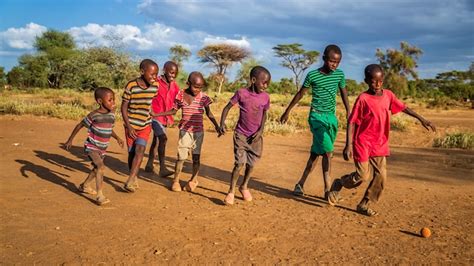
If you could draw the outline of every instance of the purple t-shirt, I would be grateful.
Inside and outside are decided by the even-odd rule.
[[[243,88],[238,90],[230,100],[231,104],[239,104],[240,112],[238,123],[237,121],[236,131],[248,137],[252,135],[257,132],[261,125],[264,110],[268,110],[270,106],[270,102],[269,95],[265,92],[258,93],[258,94],[251,91],[247,88]]]

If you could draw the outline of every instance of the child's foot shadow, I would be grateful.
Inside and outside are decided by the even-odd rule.
[[[422,236],[416,233],[405,230],[399,230],[399,232],[409,235],[417,237],[422,237]]]
[[[96,204],[95,200],[88,197],[81,193],[77,188],[75,184],[59,176],[70,177],[62,173],[56,172],[43,166],[35,164],[25,160],[14,160],[22,165],[20,171],[23,177],[28,178],[27,172],[33,173],[42,179],[48,181],[64,188],[82,197],[95,204]]]

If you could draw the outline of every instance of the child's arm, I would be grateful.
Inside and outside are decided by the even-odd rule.
[[[345,108],[346,110],[346,118],[348,118],[350,114],[350,105],[349,103],[347,89],[345,88],[340,88],[341,97]]]
[[[288,119],[290,111],[303,97],[306,92],[309,88],[303,87],[301,87],[301,88],[296,94],[285,111],[282,115],[280,119],[281,124],[282,123],[286,123]]]
[[[65,149],[68,150],[69,150],[72,145],[72,142],[74,138],[80,130],[84,125],[82,121],[76,125],[67,141],[66,141],[65,145]]]
[[[343,151],[343,156],[344,160],[349,161],[352,156],[352,145],[353,139],[354,129],[357,125],[353,123],[349,123],[348,121],[346,136],[346,144]]]
[[[128,109],[129,101],[127,100],[123,100],[122,103],[121,108],[121,112],[122,116],[126,129],[126,134],[133,139],[134,139],[138,136],[137,135],[134,129],[132,128],[128,118]]]
[[[205,106],[205,111],[208,118],[210,119],[214,126],[216,131],[218,134],[218,136],[222,135],[222,131],[217,122],[211,111],[209,106]]]
[[[112,137],[115,138],[120,147],[123,148],[124,144],[123,140],[115,133],[116,132],[112,130]]]
[[[150,111],[150,115],[155,117],[160,116],[175,115],[177,113],[177,109],[174,109],[174,108],[170,110],[165,112],[155,113],[154,114],[153,110]]]
[[[222,112],[221,117],[220,124],[221,134],[218,135],[220,136],[225,134],[226,127],[225,122],[225,121],[229,111],[233,106],[234,105],[230,102],[228,102],[228,103],[224,108]]]
[[[429,131],[430,127],[432,131],[436,132],[436,128],[435,128],[434,124],[433,124],[429,121],[425,119],[414,111],[407,107],[402,111],[405,113],[419,120],[423,127],[424,127]]]
[[[260,127],[258,131],[251,136],[251,140],[249,141],[253,142],[253,140],[259,139],[262,135],[263,137],[265,123],[267,118],[267,110],[264,110],[263,113]]]

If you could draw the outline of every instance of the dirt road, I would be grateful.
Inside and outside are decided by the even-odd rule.
[[[381,214],[371,219],[355,213],[354,209],[365,189],[343,192],[344,201],[337,207],[329,207],[322,198],[323,193],[320,163],[305,186],[307,197],[295,197],[291,195],[294,184],[300,176],[307,160],[311,137],[308,133],[288,137],[278,136],[266,136],[263,157],[255,169],[250,185],[255,200],[249,203],[237,199],[235,206],[222,206],[233,162],[231,133],[218,139],[214,133],[206,132],[201,162],[200,187],[193,193],[168,191],[170,180],[157,177],[142,171],[139,191],[133,194],[125,193],[121,188],[127,177],[126,153],[113,140],[106,161],[105,193],[112,200],[109,205],[99,207],[93,203],[93,198],[79,193],[76,188],[89,172],[89,163],[83,155],[81,146],[85,135],[85,130],[76,137],[73,150],[69,152],[60,147],[74,126],[75,122],[47,118],[0,116],[0,144],[2,151],[0,162],[0,219],[1,225],[0,264],[90,264],[94,263],[121,264],[240,264],[391,263],[433,263],[474,264],[474,210],[474,151],[448,150],[392,145],[392,155],[388,161],[389,180],[381,202],[374,206]],[[332,176],[337,177],[352,170],[352,163],[343,161],[341,154],[344,138],[340,133],[337,144]],[[177,129],[169,129],[168,164],[172,167],[176,154]],[[425,240],[415,234],[424,226],[431,228],[433,236]],[[189,161],[185,166],[183,182],[189,177],[190,167]],[[123,136],[123,129],[117,126],[117,132]]]

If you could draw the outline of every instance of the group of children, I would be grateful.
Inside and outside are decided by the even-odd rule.
[[[269,95],[265,92],[271,81],[271,73],[262,66],[253,67],[250,72],[249,86],[236,91],[222,112],[219,124],[210,110],[211,98],[202,91],[206,84],[203,76],[199,71],[189,74],[186,89],[181,90],[175,81],[179,66],[170,60],[164,64],[162,75],[158,76],[159,66],[153,61],[145,58],[140,65],[141,76],[127,83],[123,94],[121,111],[124,122],[126,143],[128,148],[128,163],[130,174],[124,186],[125,191],[134,192],[139,188],[137,178],[151,130],[153,136],[145,171],[154,172],[163,178],[174,174],[171,191],[193,191],[197,188],[201,149],[204,137],[203,117],[205,113],[214,126],[219,137],[226,132],[225,120],[230,109],[237,104],[240,110],[239,118],[233,136],[235,164],[232,171],[229,190],[223,202],[228,205],[234,204],[235,192],[240,173],[245,167],[243,183],[238,187],[244,201],[251,201],[252,197],[248,185],[253,168],[262,155],[264,127],[270,105]],[[340,193],[342,188],[355,188],[369,179],[372,170],[373,177],[362,200],[356,208],[359,213],[369,216],[377,215],[376,211],[368,207],[369,202],[377,202],[383,190],[386,177],[386,158],[389,154],[388,142],[390,127],[390,115],[401,111],[418,119],[425,128],[435,130],[434,125],[407,107],[389,90],[383,88],[384,73],[379,65],[372,64],[365,68],[364,75],[369,88],[358,96],[351,113],[345,85],[345,75],[338,67],[343,54],[337,45],[328,45],[323,52],[323,66],[308,73],[301,88],[294,97],[280,119],[282,123],[287,122],[292,108],[298,103],[307,91],[311,88],[312,100],[308,120],[313,137],[310,155],[302,175],[292,192],[297,196],[304,196],[304,183],[316,165],[317,160],[321,155],[325,197],[330,205],[336,205],[341,198]],[[101,205],[109,202],[102,190],[104,165],[103,160],[111,136],[123,147],[123,141],[113,132],[115,103],[113,90],[102,87],[95,90],[95,98],[100,107],[86,116],[74,129],[66,143],[66,149],[70,148],[73,139],[82,127],[88,127],[88,135],[85,145],[85,151],[93,163],[93,170],[79,187],[80,192],[97,194],[96,203]],[[335,180],[331,180],[331,164],[338,127],[335,111],[337,90],[340,91],[347,116],[347,138],[343,154],[345,161],[353,157],[356,171]],[[173,116],[180,108],[183,113],[178,125],[179,130],[178,153],[174,172],[167,169],[165,163],[165,154],[167,138],[166,128],[174,123]],[[191,151],[193,165],[191,177],[184,187],[180,186],[179,180],[183,165]],[[160,164],[160,170],[156,172],[153,163],[157,156]],[[95,191],[90,184],[95,178],[96,184]]]

